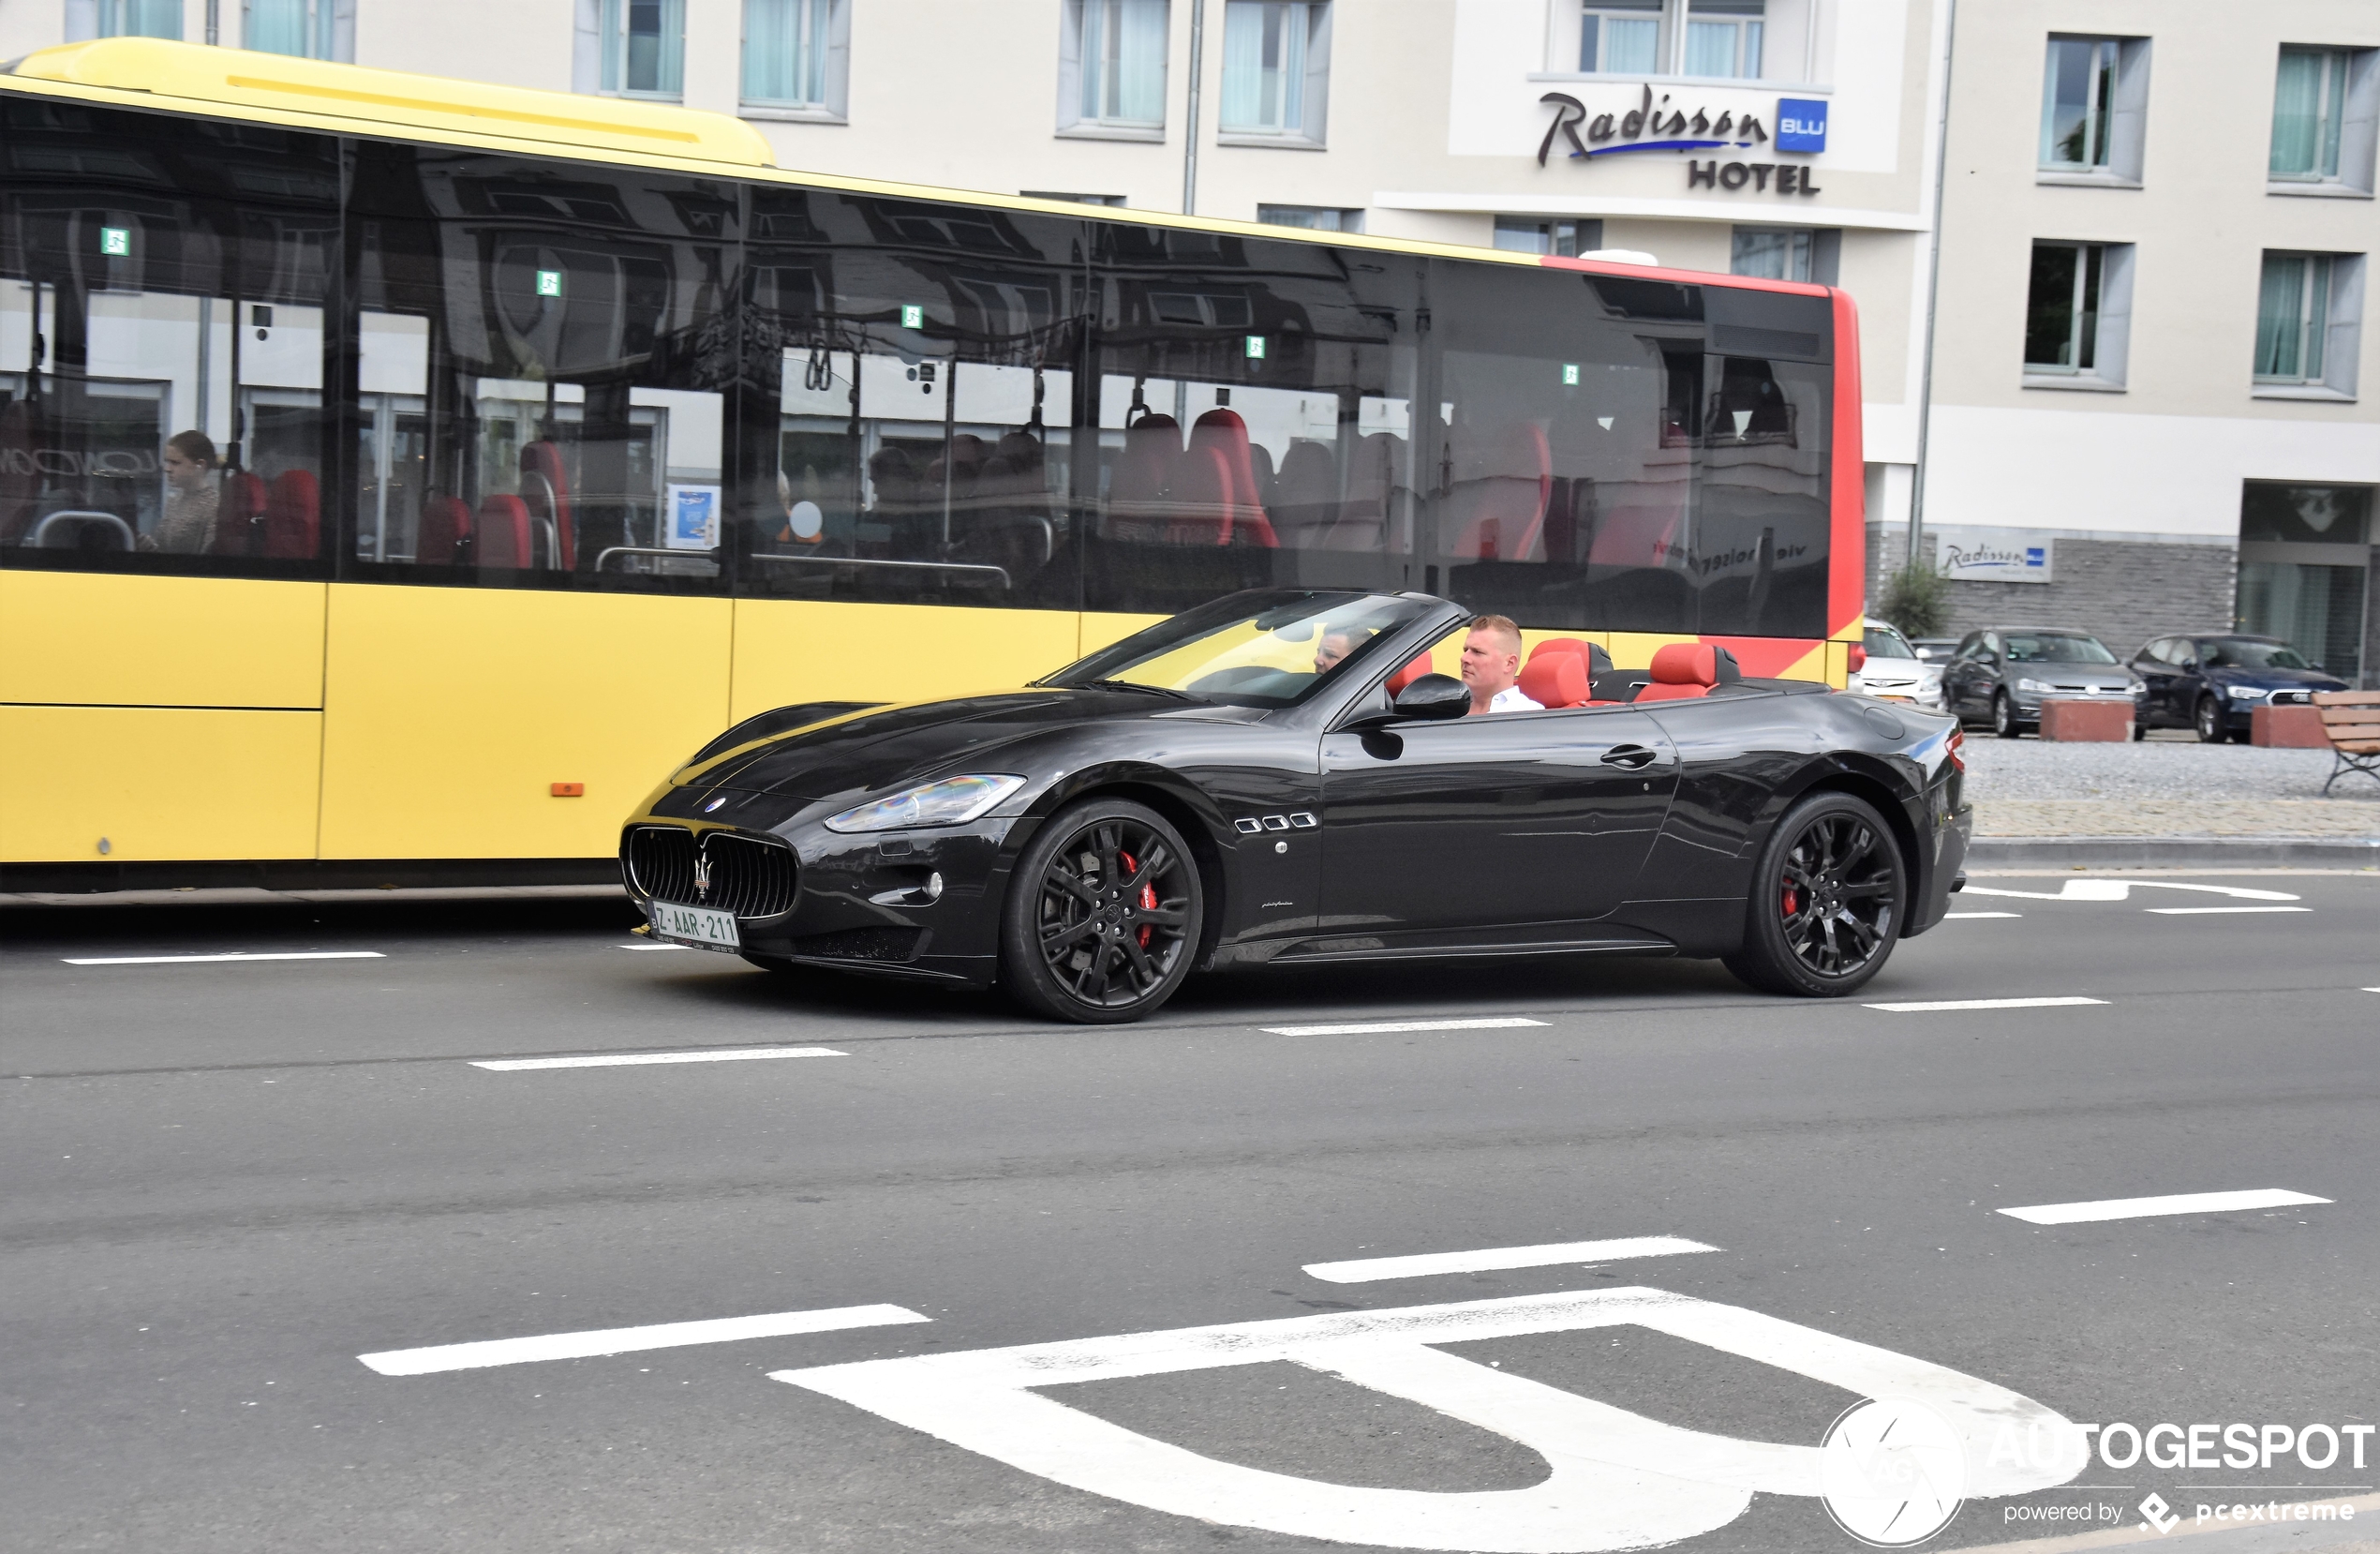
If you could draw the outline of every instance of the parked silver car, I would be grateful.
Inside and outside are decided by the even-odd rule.
[[[1880,699],[1910,702],[1927,711],[1943,711],[1942,664],[1924,661],[1897,627],[1872,621],[1864,630],[1864,663],[1850,674],[1848,690]]]
[[[1962,720],[1987,719],[1998,736],[2010,739],[2038,728],[2045,698],[2120,700],[2134,711],[2135,739],[2140,736],[2139,707],[2147,686],[2095,637],[2078,631],[2034,628],[1994,628],[1969,634],[1944,669],[1943,683],[1949,712]]]

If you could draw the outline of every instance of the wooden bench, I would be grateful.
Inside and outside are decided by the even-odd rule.
[[[2380,691],[2315,692],[2312,699],[2318,709],[2334,755],[2334,768],[2322,791],[2326,797],[2337,776],[2358,771],[2380,781]]]

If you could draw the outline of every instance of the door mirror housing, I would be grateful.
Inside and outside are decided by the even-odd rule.
[[[1472,703],[1468,687],[1460,680],[1441,674],[1427,674],[1417,678],[1399,692],[1390,707],[1366,712],[1346,725],[1357,729],[1382,728],[1395,723],[1450,720],[1467,715]]]

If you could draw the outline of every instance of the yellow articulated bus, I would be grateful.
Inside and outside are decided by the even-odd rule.
[[[935,697],[1024,682],[1165,615],[1246,586],[1417,590],[1601,643],[1626,666],[1670,640],[1722,642],[1750,673],[1842,681],[1860,623],[1862,547],[1856,325],[1847,298],[1826,288],[967,194],[779,171],[758,133],[725,116],[127,37],[35,52],[0,78],[0,880],[22,889],[256,880],[597,877],[613,870],[619,819],[678,761],[733,721],[782,704]]]

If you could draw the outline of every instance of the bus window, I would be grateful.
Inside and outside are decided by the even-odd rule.
[[[1100,309],[1095,461],[1079,464],[1095,516],[1085,541],[1086,605],[1096,610],[1173,612],[1238,588],[1282,585],[1368,589],[1419,588],[1410,544],[1415,513],[1411,434],[1421,264],[1404,256],[1103,224],[1093,254]]]
[[[84,109],[69,114],[14,99],[4,109],[12,173],[0,204],[0,553],[14,564],[266,575],[319,575],[330,517],[322,500],[324,298],[338,231],[336,150],[328,138]]]
[[[364,143],[355,182],[363,318],[357,356],[355,560],[364,575],[407,580],[707,590],[721,588],[732,506],[726,427],[735,344],[721,321],[742,226],[740,192],[701,181],[438,149]]]
[[[775,373],[746,380],[754,398],[774,391],[774,487],[758,504],[739,589],[766,596],[930,601],[989,605],[1076,608],[1079,594],[1068,501],[1081,303],[1082,223],[1042,216],[810,191],[756,190],[751,265],[756,336],[779,341]]]
[[[1817,636],[1823,631],[1830,531],[1827,406],[1832,368],[1820,364],[1715,354],[1707,359],[1705,377],[1710,385],[1703,428],[1697,535],[1698,628],[1704,633],[1778,636]]]

